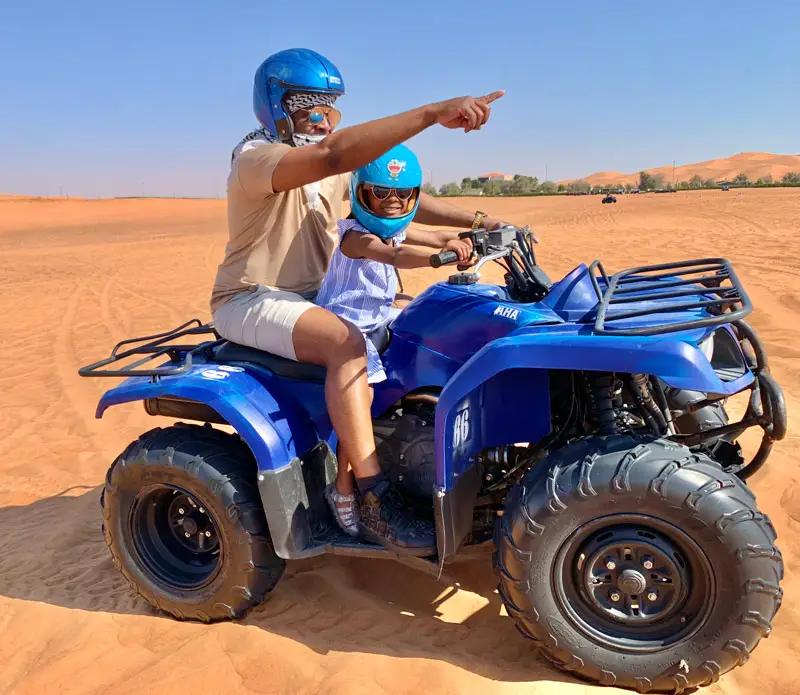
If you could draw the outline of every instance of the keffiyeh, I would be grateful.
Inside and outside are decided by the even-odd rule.
[[[286,97],[284,101],[288,112],[292,114],[300,110],[309,110],[322,105],[333,107],[337,97],[331,94],[309,93],[295,93]],[[281,139],[264,128],[258,128],[247,134],[235,147],[232,152],[231,163],[235,161],[241,153],[262,143],[280,143]],[[318,143],[324,140],[327,135],[317,135],[292,133],[292,143],[297,147]]]
[[[288,96],[283,100],[289,113],[292,114],[299,110],[310,110],[317,106],[328,106],[333,107],[337,98],[336,95],[316,93],[296,93]]]

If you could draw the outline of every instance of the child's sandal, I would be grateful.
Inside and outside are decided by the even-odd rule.
[[[348,495],[344,495],[338,492],[334,483],[332,483],[325,488],[325,497],[329,504],[336,522],[343,531],[349,535],[354,537],[359,535],[358,524],[358,507],[355,492]]]

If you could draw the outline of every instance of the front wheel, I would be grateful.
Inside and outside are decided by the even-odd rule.
[[[757,510],[753,495],[743,483],[706,456],[691,453],[687,448],[668,441],[617,436],[590,438],[564,448],[539,462],[510,494],[504,511],[496,556],[503,602],[522,634],[534,640],[555,666],[595,682],[647,692],[674,692],[715,682],[720,675],[745,662],[762,637],[767,636],[781,600],[782,561],[770,519]]]
[[[154,607],[179,619],[193,619],[205,622],[238,617],[263,600],[279,579],[286,563],[274,553],[256,484],[256,464],[248,447],[235,436],[207,427],[179,424],[168,428],[151,430],[127,447],[109,470],[102,496],[104,536],[115,564],[135,591]]]

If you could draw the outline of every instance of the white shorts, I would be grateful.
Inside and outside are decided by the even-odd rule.
[[[226,340],[297,361],[292,338],[293,329],[299,318],[304,312],[317,306],[310,301],[295,293],[258,285],[254,291],[244,291],[227,301],[212,314],[217,332]]]

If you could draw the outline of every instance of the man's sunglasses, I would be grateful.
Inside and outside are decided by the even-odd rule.
[[[389,198],[393,192],[394,192],[398,199],[402,201],[408,201],[417,190],[417,188],[392,188],[380,186],[367,186],[367,189],[379,200],[385,200]]]
[[[326,105],[321,105],[310,109],[301,109],[299,110],[307,114],[307,119],[314,125],[319,125],[327,117],[329,123],[331,128],[335,128],[341,120],[341,112],[334,108]]]

